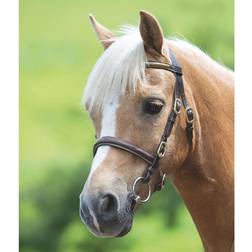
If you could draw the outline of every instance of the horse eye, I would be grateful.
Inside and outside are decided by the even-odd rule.
[[[164,104],[161,101],[157,100],[153,101],[155,100],[148,100],[150,101],[145,101],[143,105],[143,110],[145,113],[153,115],[156,114],[160,113],[160,112],[162,109]]]

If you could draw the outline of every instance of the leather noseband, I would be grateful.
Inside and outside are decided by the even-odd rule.
[[[164,156],[166,151],[167,141],[172,131],[173,126],[176,120],[177,116],[180,112],[182,107],[183,106],[186,111],[187,118],[187,122],[186,131],[189,144],[192,145],[193,133],[193,121],[194,117],[192,108],[188,106],[187,100],[185,95],[182,74],[182,70],[176,59],[174,53],[170,50],[170,54],[171,64],[167,64],[156,62],[146,62],[145,64],[146,68],[151,68],[165,70],[172,72],[175,76],[176,80],[173,92],[173,104],[166,123],[163,133],[158,146],[155,153],[151,154],[147,152],[141,148],[134,145],[124,140],[115,137],[109,136],[105,136],[98,139],[94,146],[93,151],[94,156],[96,154],[97,150],[100,146],[109,146],[125,151],[134,155],[144,160],[148,165],[143,176],[137,178],[134,183],[133,188],[133,193],[136,201],[146,202],[149,198],[151,193],[150,188],[149,182],[154,171],[159,171],[160,178],[160,182],[156,186],[154,190],[161,190],[164,183],[165,174],[162,173],[158,168],[159,164],[159,160]],[[141,198],[135,191],[135,187],[139,180],[148,184],[149,188],[149,194],[147,198],[143,200]]]

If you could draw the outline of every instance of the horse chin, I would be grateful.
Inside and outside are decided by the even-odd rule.
[[[123,223],[123,226],[121,230],[115,237],[122,237],[129,233],[132,227],[133,220],[134,214],[134,212],[132,208],[128,208],[127,210],[129,210],[123,213],[124,217],[122,218],[120,218],[122,223]]]
[[[130,231],[132,227],[132,223],[130,223],[130,224],[125,226],[122,230],[116,237],[119,238],[124,236],[128,234]]]
[[[120,216],[119,219],[121,219],[117,225],[117,228],[116,225],[114,230],[110,230],[110,232],[94,232],[94,230],[91,232],[95,235],[99,237],[110,238],[119,238],[124,236],[129,233],[132,227],[133,219],[133,213],[127,213],[127,216],[124,212],[123,217]],[[119,228],[120,224],[119,224],[121,221],[121,228]]]

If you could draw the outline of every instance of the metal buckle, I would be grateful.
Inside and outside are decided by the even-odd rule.
[[[166,141],[161,141],[157,151],[157,154],[159,158],[163,158],[165,154],[166,150]]]
[[[163,170],[159,170],[158,169],[161,180],[160,183],[156,184],[155,189],[155,190],[160,191],[161,191],[164,186],[165,182],[166,174],[161,171]]]
[[[181,102],[179,98],[176,98],[174,104],[173,111],[174,109],[175,114],[179,114],[181,112],[181,108],[182,106]]]
[[[162,177],[160,185],[160,190],[164,187],[166,175],[166,173],[163,173],[161,169],[160,171],[159,169],[160,177]]]
[[[165,183],[166,174],[164,173],[162,177],[161,185],[161,189],[162,189]]]
[[[148,201],[150,199],[151,193],[151,187],[149,183],[147,183],[148,187],[148,194],[146,198],[145,199],[141,199],[141,197],[136,193],[135,189],[138,182],[142,180],[144,181],[144,177],[141,176],[139,177],[135,180],[132,188],[133,194],[135,198],[135,201],[138,202],[144,203]]]
[[[193,116],[193,112],[192,108],[188,106],[186,109],[187,117],[187,123],[193,123],[194,119]],[[190,121],[188,115],[189,110],[192,114],[192,118]]]

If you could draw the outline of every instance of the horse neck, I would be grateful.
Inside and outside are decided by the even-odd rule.
[[[194,124],[195,130],[195,145],[193,151],[188,156],[181,168],[171,175],[172,181],[182,196],[190,212],[200,234],[204,247],[206,251],[230,251],[233,240],[233,202],[233,180],[234,182],[233,173],[233,77],[231,72],[213,62],[206,56],[197,52],[185,53],[173,44],[173,48],[182,66],[184,75],[186,90],[189,100],[193,107],[195,112],[195,120]]]

